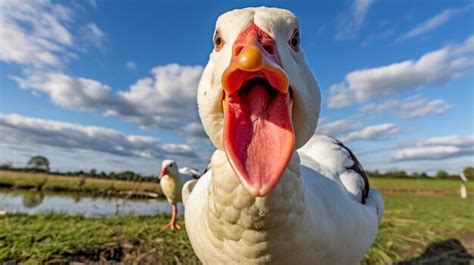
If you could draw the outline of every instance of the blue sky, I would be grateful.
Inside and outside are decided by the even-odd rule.
[[[0,1],[0,159],[0,163],[11,162],[17,166],[23,166],[31,155],[40,154],[47,156],[53,169],[63,170],[92,169],[110,171],[133,170],[147,174],[157,174],[163,158],[174,158],[183,166],[204,167],[213,149],[203,132],[196,111],[195,94],[200,75],[212,49],[212,37],[216,18],[225,11],[240,7],[265,5],[287,8],[297,15],[301,23],[302,50],[319,83],[322,96],[322,109],[318,132],[338,137],[352,149],[367,169],[421,171],[433,173],[441,168],[454,173],[474,164],[474,4],[470,1],[376,1],[368,0],[346,1],[184,1],[7,1]]]

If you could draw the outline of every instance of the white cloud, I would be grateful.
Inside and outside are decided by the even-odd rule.
[[[51,1],[0,1],[0,60],[10,63],[16,63],[28,68],[60,67],[71,58],[75,56],[77,50],[81,43],[90,43],[94,46],[101,47],[103,39],[103,33],[93,22],[83,26],[78,25],[78,28],[82,28],[81,34],[78,34],[72,30],[77,24],[77,12],[63,5],[50,2]]]
[[[107,114],[121,117],[145,127],[156,127],[183,130],[187,124],[198,121],[196,100],[196,96],[198,84],[203,68],[200,66],[184,66],[176,64],[154,67],[151,72],[152,77],[147,77],[140,79],[126,91],[119,92],[118,97],[121,104],[109,108]]]
[[[101,50],[105,49],[104,45],[105,37],[105,33],[94,23],[89,23],[86,25],[81,27],[80,31],[84,39],[85,46],[92,46],[97,48]]]
[[[78,124],[33,118],[14,114],[0,114],[0,141],[3,145],[7,144],[19,147],[24,146],[41,150],[41,147],[52,147],[73,150],[79,149],[99,152],[123,156],[164,159],[169,157],[172,158],[187,159],[196,158],[196,155],[190,146],[185,144],[164,144],[152,137],[144,136],[128,135],[112,129],[92,126],[86,126]]]
[[[127,61],[125,64],[126,69],[130,71],[135,71],[137,68],[137,64],[135,62],[131,61]]]
[[[366,104],[361,107],[360,111],[364,113],[379,113],[384,112],[393,111],[397,109],[401,106],[401,100],[391,99],[378,103],[372,103]]]
[[[340,14],[337,19],[337,32],[335,36],[336,40],[342,40],[354,38],[363,25],[369,9],[374,0],[355,0],[349,9]]]
[[[446,9],[434,16],[427,20],[423,22],[400,37],[397,41],[401,41],[413,38],[417,36],[421,35],[433,30],[446,23],[454,17],[459,14],[466,10],[470,9],[473,5],[469,5],[463,8],[450,8]]]
[[[434,176],[438,170],[443,170],[448,172],[451,174],[458,174],[466,167],[471,166],[473,161],[469,157],[465,156],[463,157],[457,157],[435,160],[412,160],[388,162],[386,161],[368,161],[364,164],[364,168],[368,170],[377,170],[382,172],[393,171],[398,171],[402,170],[408,172],[409,174],[415,172],[419,173],[423,172],[428,174]]]
[[[343,82],[344,83],[339,83],[332,85],[329,89],[330,97],[329,95],[328,102],[328,106],[331,108],[340,108],[347,107],[354,104],[354,96],[350,93],[349,92],[347,88],[347,85]]]
[[[334,108],[339,108],[344,107],[369,100],[374,98],[391,94],[400,91],[428,85],[437,85],[462,76],[468,68],[474,64],[474,60],[472,56],[474,49],[474,34],[463,43],[459,45],[449,45],[435,51],[427,53],[422,56],[417,60],[408,60],[385,66],[378,67],[354,71],[346,75],[345,81],[331,86],[330,88],[329,107]]]
[[[195,142],[199,139],[205,138],[204,130],[199,122],[197,111],[196,96],[198,84],[203,68],[199,66],[184,66],[176,64],[154,67],[151,72],[152,76],[140,79],[127,90],[121,91],[116,94],[112,93],[111,87],[98,81],[80,77],[69,76],[59,72],[32,71],[26,78],[12,77],[22,88],[46,93],[54,103],[66,108],[102,112],[107,116],[116,116],[137,124],[144,128],[159,128],[175,130],[189,137],[189,142]]]
[[[72,44],[72,37],[69,32],[61,23],[68,19],[70,10],[63,6],[60,12],[57,8],[61,5],[54,5],[44,2],[0,1],[0,40],[0,60],[8,62],[12,62],[21,64],[38,66],[47,65],[60,66],[60,59],[54,54]],[[22,26],[22,23],[28,27]],[[61,15],[57,14],[61,12]]]
[[[30,148],[26,147],[15,148],[15,146],[0,144],[0,164],[11,161],[15,167],[24,167],[29,159],[35,155],[43,155],[50,161],[50,170],[63,172],[70,171],[80,171],[78,170],[88,171],[95,168],[98,172],[102,171],[109,172],[121,172],[131,170],[146,176],[154,175],[156,177],[159,173],[161,169],[161,159],[146,156],[146,153],[142,156],[128,156],[118,155],[96,151],[76,149],[73,150],[69,149],[44,146]],[[181,168],[185,166],[196,168],[203,170],[207,165],[207,161],[196,161],[196,158],[187,158],[182,156],[175,158]]]
[[[190,146],[185,144],[163,144],[162,149],[167,152],[169,153],[182,154],[187,154],[192,152],[192,150]]]
[[[401,112],[400,114],[402,118],[409,119],[431,115],[438,115],[442,114],[446,112],[454,106],[447,103],[441,99],[437,99],[429,101],[425,99],[416,99],[404,103],[401,107]]]
[[[393,35],[394,33],[393,29],[384,29],[384,30],[378,33],[371,34],[367,36],[365,40],[361,42],[361,46],[363,47],[367,47],[369,44],[371,42],[387,38]]]
[[[465,156],[474,156],[474,135],[449,135],[451,136],[433,137],[421,140],[413,147],[406,147],[396,152],[390,157],[390,161],[428,160],[437,160]]]
[[[402,150],[395,153],[392,158],[396,161],[406,160],[421,159],[439,159],[448,157],[460,152],[461,148],[454,146],[428,146],[424,147],[407,148]]]
[[[446,145],[461,146],[465,145],[469,146],[474,147],[474,136],[472,135],[447,135],[449,136],[433,137],[429,138],[422,140],[421,140],[419,145],[426,146],[431,145],[429,146],[440,145]]]
[[[345,119],[343,119],[332,121],[328,121],[323,119],[319,122],[317,130],[317,133],[331,136],[335,136],[341,133],[344,133],[355,129],[361,127],[362,124],[353,120],[349,118]]]
[[[372,125],[349,133],[342,137],[340,141],[347,142],[358,140],[379,140],[384,139],[401,131],[400,130],[399,127],[392,123],[383,123],[385,124]]]
[[[445,113],[453,107],[453,105],[448,103],[444,100],[440,99],[429,100],[421,96],[415,96],[400,100],[394,99],[388,100],[378,103],[370,103],[365,105],[361,107],[360,111],[363,113],[371,113],[380,114],[386,112],[391,113],[401,118],[406,119],[410,119],[422,117],[430,115],[439,115]]]
[[[65,74],[63,68],[70,60],[78,57],[81,52],[86,52],[90,46],[103,50],[106,35],[96,24],[81,16],[82,12],[77,12],[83,7],[77,5],[67,6],[44,0],[42,1],[0,1],[0,61],[19,65],[23,76],[10,76],[21,87],[36,93],[40,92],[48,95],[54,103],[66,108],[93,111],[116,116],[148,128],[162,128],[174,130],[184,135],[189,142],[197,142],[208,145],[202,126],[198,123],[197,108],[195,100],[198,81],[202,70],[202,66],[181,66],[176,64],[157,67],[152,70],[151,76],[139,80],[129,89],[115,94],[111,87],[98,81],[87,78]],[[3,131],[8,130],[8,134],[2,134],[4,141],[11,140],[10,149],[15,141],[21,142],[29,139],[38,145],[47,144],[54,146],[53,140],[60,138],[57,148],[69,142],[60,141],[67,138],[46,129],[27,127],[24,123],[22,128],[5,127],[4,123]],[[167,144],[161,145],[160,149],[134,149],[135,138],[126,136],[129,145],[118,145],[116,149],[104,149],[111,152],[120,153],[122,149],[127,155],[127,147],[132,149],[135,156],[151,157],[158,156],[157,152],[161,151],[163,155],[176,153],[182,156],[194,151],[183,145]],[[100,141],[86,146],[88,152],[102,152],[103,148],[96,150],[91,146],[102,143]],[[84,132],[70,131],[73,136],[80,135],[84,136]],[[127,69],[136,68],[136,64],[127,62]],[[73,145],[64,148],[81,148],[81,144]],[[90,7],[96,7],[95,1],[90,1]],[[78,139],[72,138],[72,143],[80,143]],[[49,129],[57,125],[48,122]],[[38,135],[26,134],[30,131],[35,131]]]
[[[110,87],[94,80],[84,78],[72,77],[59,72],[51,72],[47,73],[41,72],[35,72],[24,79],[17,77],[12,77],[22,88],[44,92],[49,95],[53,102],[61,106],[69,108],[78,108],[84,110],[97,110],[106,105],[110,100]]]

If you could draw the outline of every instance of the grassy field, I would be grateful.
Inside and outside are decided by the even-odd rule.
[[[0,187],[11,189],[21,189],[25,190],[34,189],[39,189],[43,191],[60,192],[77,192],[104,195],[112,195],[127,191],[142,192],[149,192],[159,194],[161,194],[161,189],[158,183],[144,182],[137,182],[91,178],[87,178],[68,176],[60,176],[38,173],[20,172],[0,170]]]
[[[375,178],[371,178],[370,181],[371,186],[375,187],[381,190],[386,193],[416,193],[420,195],[425,194],[434,194],[438,193],[445,194],[459,194],[461,183],[460,179],[452,179],[454,180],[446,179],[393,179]],[[468,192],[474,193],[474,181],[469,181],[466,185]]]
[[[184,231],[174,232],[167,230],[161,230],[162,226],[169,221],[169,216],[143,217],[86,218],[79,216],[70,216],[61,214],[13,215],[8,214],[0,218],[0,261],[7,261],[12,260],[34,264],[42,263],[46,261],[98,261],[102,260],[117,261],[123,261],[129,263],[137,262],[173,264],[178,261],[185,264],[193,264],[197,262]],[[179,219],[180,224],[184,221]]]
[[[184,231],[174,232],[162,231],[161,227],[168,221],[168,216],[141,217],[84,218],[79,216],[70,216],[57,214],[19,215],[8,214],[0,217],[0,261],[15,261],[35,263],[53,260],[59,261],[74,260],[80,261],[103,260],[123,261],[132,263],[142,261],[151,263],[174,264],[194,264],[198,262],[192,251]],[[402,262],[401,264],[465,264],[469,257],[466,250],[474,254],[474,198],[462,199],[455,194],[459,188],[459,182],[424,180],[413,182],[409,180],[390,180],[372,180],[374,186],[382,188],[399,188],[400,193],[390,192],[384,195],[386,210],[375,244],[368,252],[361,264],[391,264]],[[411,192],[421,190],[445,190],[445,192],[423,193]],[[412,259],[421,256],[427,247],[436,251],[427,253],[416,261]],[[468,188],[472,191],[472,185]]]
[[[384,195],[385,205],[385,212],[376,241],[374,245],[367,254],[363,264],[389,264],[413,258],[420,255],[430,244],[450,239],[456,239],[460,240],[464,248],[468,248],[473,255],[474,253],[474,201],[472,198],[468,199],[462,199],[458,196],[431,196],[407,194],[392,194],[388,195]],[[441,256],[437,258],[441,259],[437,263],[435,257],[431,257],[434,262],[428,264],[456,264],[456,257],[449,255],[447,257]],[[448,251],[454,251],[452,248]]]

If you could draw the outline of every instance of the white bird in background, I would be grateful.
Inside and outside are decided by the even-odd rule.
[[[461,198],[465,199],[466,197],[467,199],[467,190],[465,184],[468,180],[465,176],[464,172],[461,172],[460,174],[461,182],[462,180],[460,191]]]
[[[375,239],[380,219],[383,213],[383,200],[379,192],[370,188],[364,171],[351,151],[335,139],[324,136],[313,136],[318,122],[320,106],[319,88],[300,51],[299,24],[297,19],[291,12],[281,9],[260,7],[229,11],[218,18],[214,35],[214,49],[202,76],[198,91],[199,113],[206,132],[217,149],[212,156],[208,171],[198,180],[187,182],[183,188],[186,229],[194,251],[204,264],[356,264],[364,255]]]
[[[181,198],[181,192],[182,186],[181,177],[178,168],[177,164],[172,160],[164,160],[162,163],[162,169],[160,175],[160,183],[161,189],[163,193],[172,207],[172,214],[170,222],[164,227],[174,230],[182,227],[176,223],[177,211],[177,204],[182,201]]]

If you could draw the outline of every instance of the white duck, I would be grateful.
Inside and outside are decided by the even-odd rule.
[[[352,153],[337,140],[324,136],[313,136],[319,116],[320,102],[319,88],[300,51],[299,26],[296,16],[287,10],[261,7],[230,11],[220,16],[217,21],[214,42],[215,48],[203,73],[198,92],[199,113],[206,132],[217,149],[213,155],[207,172],[197,181],[187,182],[183,188],[187,232],[195,252],[200,260],[205,264],[356,264],[364,255],[375,239],[383,208],[383,201],[380,193],[369,187],[365,173]],[[304,146],[299,152],[295,150]]]
[[[181,198],[181,192],[182,186],[181,179],[177,164],[172,160],[164,160],[162,163],[162,169],[160,175],[160,186],[163,193],[172,207],[172,214],[170,222],[163,228],[176,229],[180,230],[181,226],[176,223],[177,211],[177,204],[182,201]]]

